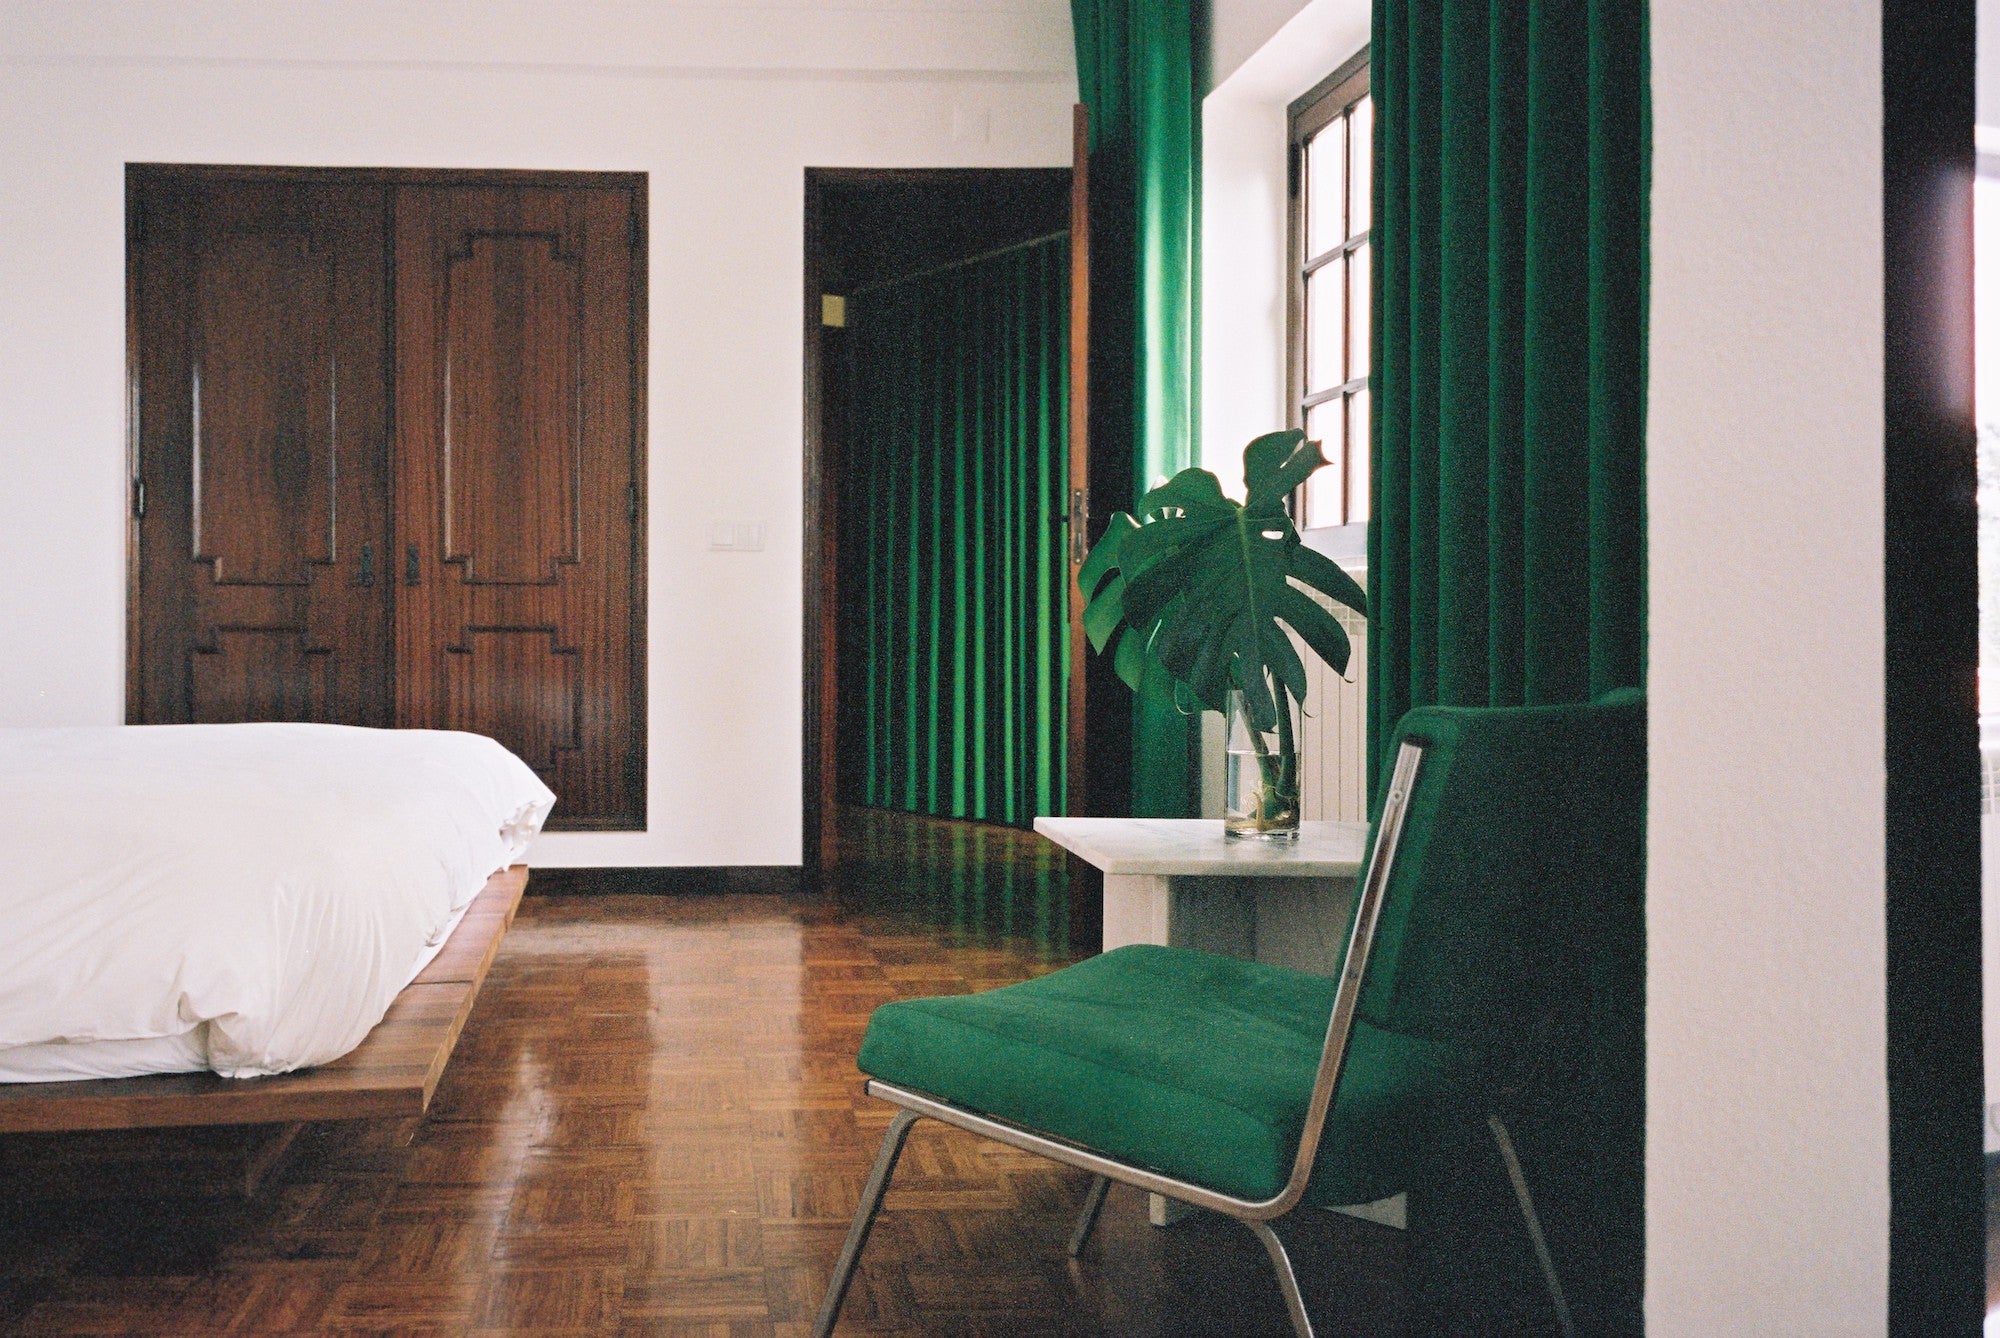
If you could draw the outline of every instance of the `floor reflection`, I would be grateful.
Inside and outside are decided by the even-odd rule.
[[[975,942],[1012,942],[1050,960],[1069,956],[1071,907],[1065,856],[1056,846],[1031,832],[1005,826],[934,818],[882,809],[841,806],[835,816],[835,859],[826,874],[830,892],[851,912],[895,916]]]

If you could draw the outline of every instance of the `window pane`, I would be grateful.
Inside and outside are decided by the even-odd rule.
[[[1358,235],[1370,228],[1372,153],[1372,99],[1364,97],[1353,109],[1348,119],[1351,129],[1352,153],[1348,156],[1351,175],[1351,211],[1347,236]]]
[[[1309,139],[1305,147],[1306,242],[1304,259],[1315,256],[1339,244],[1347,235],[1343,210],[1342,188],[1345,171],[1345,141],[1341,122],[1336,121]]]
[[[1370,475],[1369,394],[1365,388],[1348,396],[1347,413],[1348,458],[1347,523],[1365,522],[1369,519]]]
[[[1339,385],[1344,381],[1344,331],[1342,301],[1343,266],[1337,261],[1317,271],[1306,279],[1306,351],[1307,355],[1306,390],[1308,394]]]
[[[1351,253],[1348,260],[1349,274],[1349,319],[1350,343],[1347,380],[1355,380],[1368,377],[1370,368],[1370,318],[1371,247],[1364,242]]]
[[[1343,447],[1342,435],[1344,427],[1341,402],[1335,399],[1309,409],[1306,415],[1305,429],[1309,439],[1319,441],[1331,465],[1312,474],[1307,481],[1303,520],[1305,529],[1342,524],[1344,481],[1342,471]]]

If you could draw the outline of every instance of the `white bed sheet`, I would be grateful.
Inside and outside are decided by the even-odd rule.
[[[328,1062],[358,1045],[401,989],[430,961],[491,873],[522,858],[555,798],[526,765],[492,740],[469,734],[306,725],[230,725],[0,731],[0,1010],[0,1081],[34,1081],[212,1069],[227,1076],[251,1076]]]
[[[30,1083],[130,1077],[209,1070],[209,1024],[205,1021],[173,1036],[87,1041],[61,1041],[0,1049],[0,1083]],[[435,943],[426,946],[404,983],[407,987],[441,952],[470,909],[469,903],[456,910]]]

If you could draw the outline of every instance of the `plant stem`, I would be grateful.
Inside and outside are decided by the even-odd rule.
[[[1274,754],[1250,718],[1247,706],[1239,697],[1239,705],[1257,762],[1260,784],[1256,807],[1258,827],[1275,825],[1288,810],[1296,807],[1296,750],[1290,718],[1288,693],[1282,683],[1273,682],[1271,686],[1277,710],[1276,725],[1279,749]]]
[[[1280,756],[1290,756],[1295,752],[1292,726],[1290,718],[1288,689],[1281,683],[1273,683],[1274,699],[1277,707],[1276,724]]]
[[[1274,683],[1274,696],[1277,707],[1277,727],[1280,762],[1279,789],[1281,802],[1296,795],[1296,770],[1297,754],[1291,719],[1287,688],[1281,683]]]

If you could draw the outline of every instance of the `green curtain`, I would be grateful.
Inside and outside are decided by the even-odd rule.
[[[1376,0],[1370,70],[1376,109],[1373,506],[1370,533],[1369,738],[1383,742],[1412,706],[1564,704],[1644,682],[1645,610],[1643,510],[1647,152],[1646,0]],[[1386,760],[1370,750],[1370,793],[1379,793]]]
[[[1379,799],[1388,761],[1382,750],[1405,711],[1424,705],[1551,705],[1581,702],[1643,683],[1645,666],[1644,439],[1648,159],[1648,16],[1645,0],[1375,0],[1370,60],[1375,113],[1372,508],[1370,531],[1369,728],[1371,793]],[[1643,871],[1604,868],[1592,912],[1570,916],[1563,934],[1572,959],[1546,1006],[1571,1037],[1558,1059],[1572,1078],[1527,1095],[1517,1136],[1582,1333],[1636,1333],[1642,1324],[1644,1039]],[[1434,1248],[1455,1222],[1491,1225],[1490,1238],[1511,1241],[1512,1204],[1489,1175],[1490,1213],[1455,1188],[1410,1209],[1414,1310],[1426,1331],[1468,1331],[1465,1317],[1440,1317],[1436,1304],[1468,1277],[1472,1311],[1491,1317],[1511,1286],[1533,1289],[1533,1265],[1484,1276],[1457,1251]]]
[[[851,361],[841,509],[841,629],[841,793],[848,802],[938,816],[1026,824],[1038,815],[1064,813],[1068,643],[1066,559],[1061,525],[1067,496],[1068,238],[1060,234],[849,296],[845,343]]]
[[[1100,516],[1131,507],[1146,490],[1195,462],[1200,86],[1204,82],[1206,3],[1167,4],[1152,0],[1072,0],[1079,93],[1090,114],[1089,202],[1091,263],[1090,418],[1092,441],[1112,444],[1112,451],[1093,452],[1092,511]],[[1166,704],[1136,698],[1133,708],[1131,813],[1138,816],[1191,817],[1198,807],[1198,738],[1193,721]],[[1130,460],[1112,464],[1102,459],[1113,452]]]

